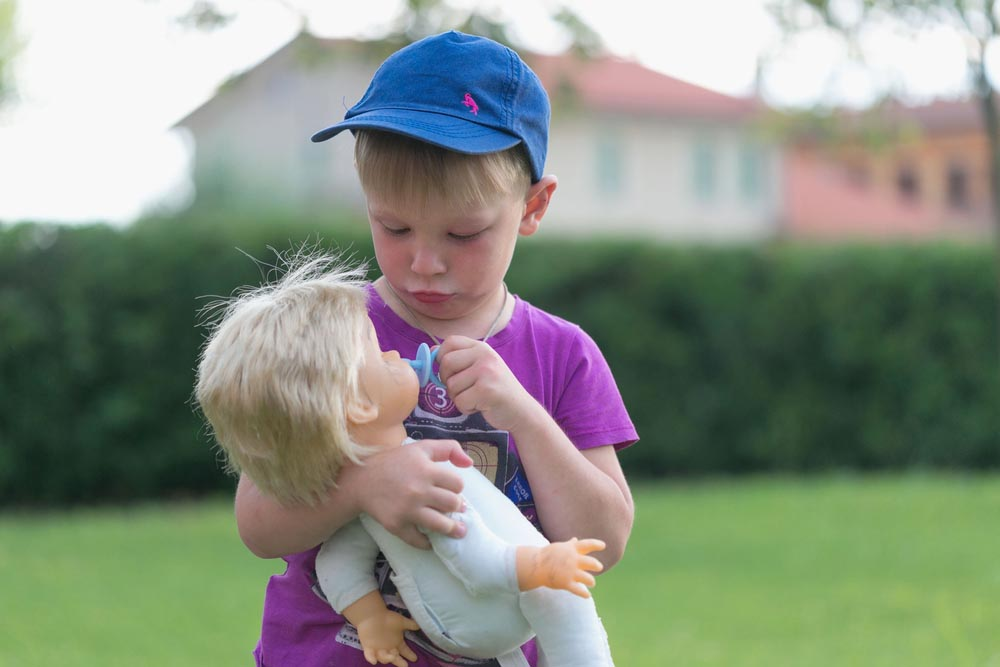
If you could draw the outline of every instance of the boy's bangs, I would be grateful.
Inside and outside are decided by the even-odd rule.
[[[459,210],[480,208],[512,195],[526,192],[530,184],[530,173],[520,147],[501,152],[482,155],[461,154],[397,135],[371,131],[358,133],[356,160],[360,181],[367,196],[404,208],[419,210],[442,203]]]

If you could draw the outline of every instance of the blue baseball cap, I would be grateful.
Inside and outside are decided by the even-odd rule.
[[[312,142],[323,142],[344,130],[371,129],[393,132],[461,153],[482,154],[501,151],[522,143],[530,160],[533,183],[541,180],[546,155],[550,108],[547,94],[537,76],[513,50],[487,38],[451,31],[417,41],[389,56],[375,73],[365,94],[357,104],[348,110],[343,121],[315,133]]]

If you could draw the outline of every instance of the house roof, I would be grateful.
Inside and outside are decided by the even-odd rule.
[[[524,56],[554,99],[568,86],[576,97],[587,107],[595,110],[688,117],[703,117],[733,119],[747,118],[761,110],[762,106],[755,98],[729,96],[652,70],[635,61],[613,56],[603,56],[587,59],[566,54],[554,55],[531,54]]]
[[[756,98],[736,97],[713,91],[650,69],[633,60],[607,55],[586,58],[568,52],[557,55],[525,53],[524,58],[538,75],[555,105],[568,97],[588,110],[711,120],[742,120],[752,117],[764,108]],[[373,68],[386,56],[384,43],[341,38],[322,38],[303,32],[267,57],[238,76],[243,76],[272,62],[287,52],[305,50],[313,60],[321,54],[351,54],[356,57],[373,59]],[[184,125],[190,114],[176,124]]]
[[[925,130],[929,132],[963,130],[981,130],[983,126],[982,115],[978,100],[972,99],[962,99],[960,100],[936,100],[928,104],[919,106],[899,106],[889,110],[889,118],[898,118],[913,121]]]

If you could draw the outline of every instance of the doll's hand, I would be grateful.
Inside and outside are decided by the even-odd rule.
[[[403,634],[405,630],[417,631],[419,627],[416,622],[398,613],[385,609],[384,611],[370,617],[358,624],[357,630],[366,661],[370,664],[392,664],[398,667],[408,667],[407,661],[414,662],[418,657],[406,643]]]
[[[595,580],[591,572],[600,572],[603,568],[602,562],[586,554],[605,549],[605,542],[595,539],[579,540],[573,537],[570,541],[552,543],[544,547],[519,547],[517,553],[517,571],[520,590],[529,590],[543,586],[555,589],[565,590],[583,598],[591,597],[588,587],[595,586]]]
[[[457,442],[450,440],[423,440],[409,445],[385,449],[368,458],[362,466],[351,466],[352,488],[357,489],[360,508],[396,536],[415,547],[429,549],[430,544],[424,532],[437,532],[453,537],[462,537],[465,533],[465,526],[446,515],[463,510],[464,502],[460,495],[463,485],[460,477],[455,471],[435,463],[449,460],[458,467],[471,467],[472,461]]]
[[[461,336],[449,336],[438,349],[437,357],[442,381],[446,384],[449,395],[457,408],[464,414],[480,412],[489,423],[496,428],[511,431],[530,408],[540,406],[522,386],[496,351],[484,342]]]

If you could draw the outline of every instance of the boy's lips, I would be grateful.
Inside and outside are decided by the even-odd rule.
[[[444,302],[451,298],[452,294],[426,291],[415,291],[410,293],[413,298],[422,303],[429,304],[436,304]]]

